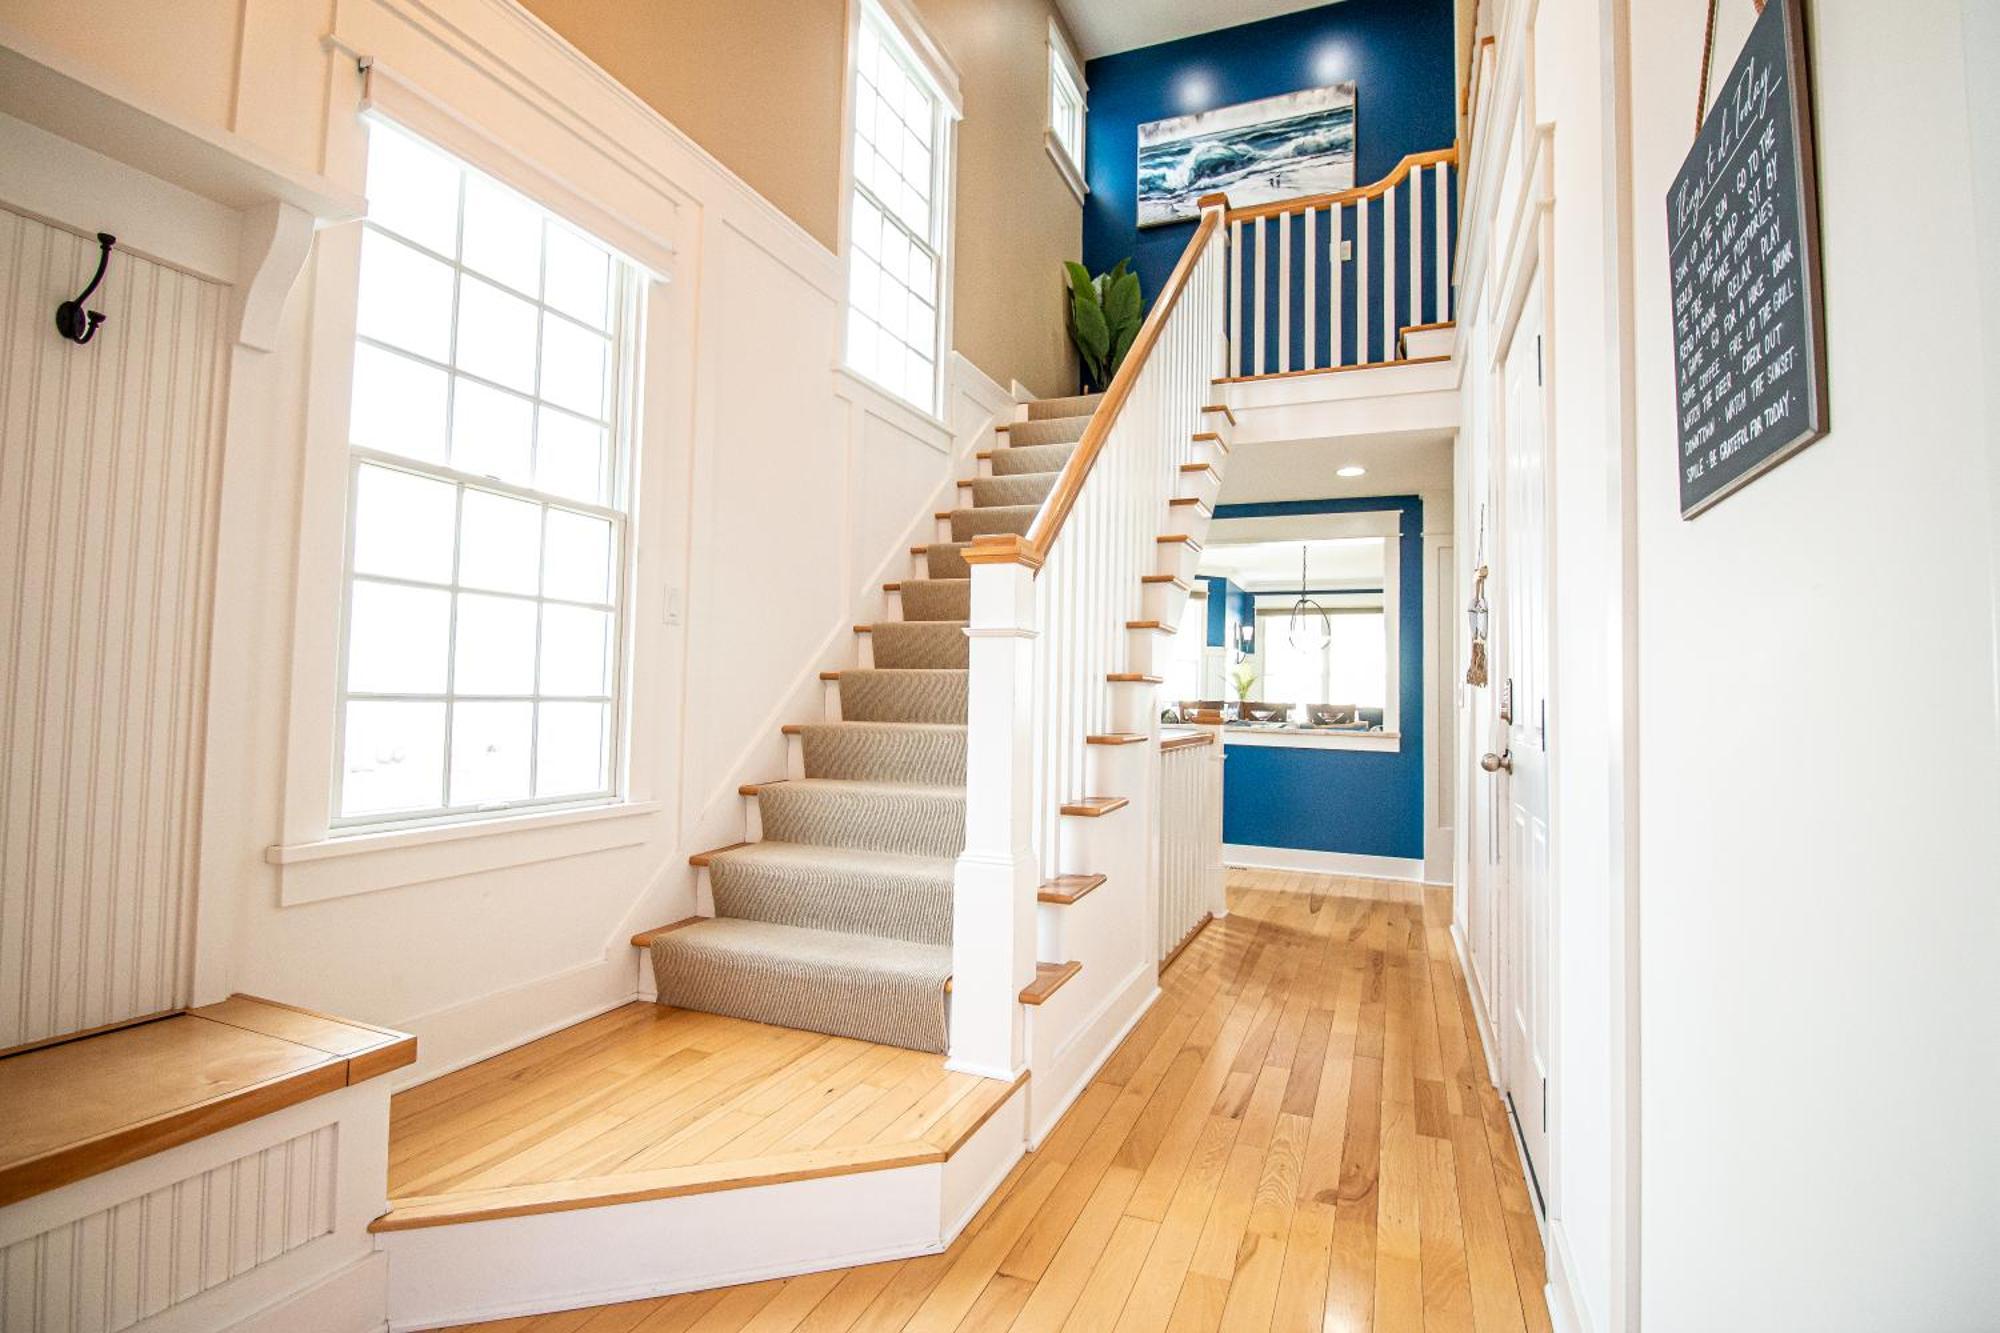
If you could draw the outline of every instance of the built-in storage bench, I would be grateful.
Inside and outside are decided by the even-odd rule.
[[[0,1056],[0,1327],[118,1329],[379,1329],[384,1307],[382,1266],[366,1227],[385,1207],[389,1082],[379,1076],[415,1061],[415,1037],[240,994],[214,1004]]]

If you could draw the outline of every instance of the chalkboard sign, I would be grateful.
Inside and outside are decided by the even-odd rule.
[[[1667,199],[1676,366],[1681,515],[1689,519],[1826,433],[1826,387],[1815,170],[1800,0],[1771,0],[1757,20]]]

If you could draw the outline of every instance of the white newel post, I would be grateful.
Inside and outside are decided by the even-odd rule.
[[[1035,569],[1012,562],[971,565],[970,678],[967,725],[966,846],[956,864],[954,885],[953,975],[948,1068],[984,1076],[1012,1079],[1025,1067],[1024,1018],[1018,993],[1034,980],[1036,956],[1035,906],[1040,874],[1032,839],[1033,768],[1032,687],[1035,645]]]

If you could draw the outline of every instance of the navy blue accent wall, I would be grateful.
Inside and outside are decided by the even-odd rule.
[[[1378,181],[1407,154],[1448,147],[1455,137],[1454,18],[1452,0],[1344,0],[1326,6],[1092,60],[1086,66],[1089,105],[1086,152],[1089,193],[1084,212],[1083,259],[1093,271],[1103,271],[1128,255],[1135,260],[1147,301],[1159,290],[1187,244],[1193,222],[1136,229],[1137,126],[1153,120],[1351,80],[1356,84],[1356,185]]]
[[[1276,502],[1217,506],[1215,518],[1393,511],[1399,514],[1398,680],[1401,744],[1398,753],[1229,746],[1224,795],[1224,842],[1229,843],[1417,859],[1424,857],[1423,558],[1422,502],[1416,496]]]
[[[1208,588],[1206,641],[1209,647],[1234,647],[1239,626],[1254,617],[1254,596],[1226,578],[1212,576],[1202,579]]]

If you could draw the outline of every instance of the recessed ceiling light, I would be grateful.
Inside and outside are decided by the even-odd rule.
[[[1343,478],[1351,478],[1363,476],[1366,472],[1365,467],[1358,465],[1347,465],[1337,469],[1336,476]]]

